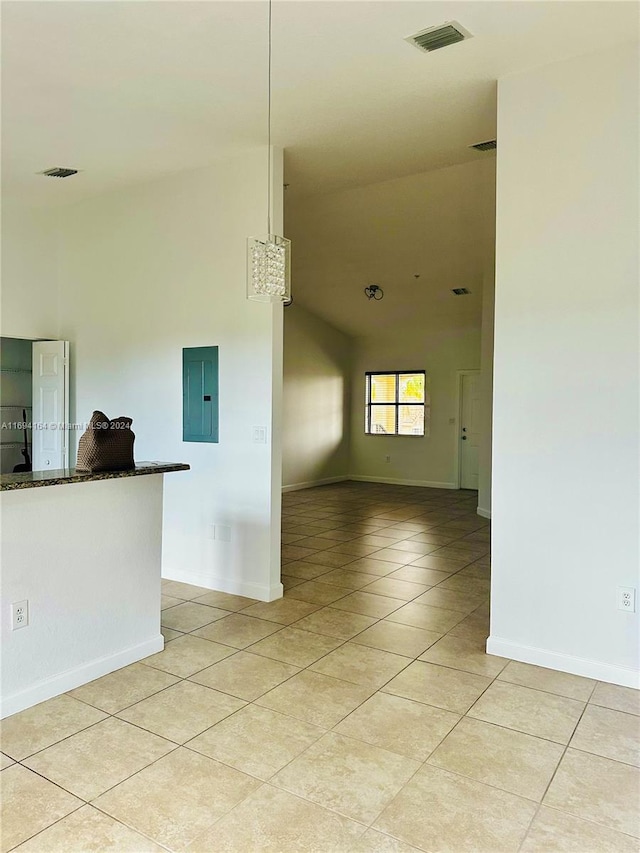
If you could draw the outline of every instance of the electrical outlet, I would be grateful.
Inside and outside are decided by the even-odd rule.
[[[390,463],[391,459],[391,457],[390,455],[386,455],[385,457],[385,461],[386,463]]]
[[[11,604],[11,629],[14,630],[28,626],[29,622],[28,600],[22,600],[22,601]]]
[[[636,588],[621,587],[617,587],[617,603],[618,609],[629,612],[634,613],[636,612]]]

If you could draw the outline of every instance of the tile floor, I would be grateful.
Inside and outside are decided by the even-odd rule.
[[[283,600],[267,604],[170,581],[163,582],[165,651],[5,720],[2,729],[2,851],[57,853],[173,851],[177,853],[343,853],[429,851],[433,853],[563,853],[630,853],[639,850],[640,697],[638,692],[486,655],[490,565],[488,523],[475,514],[475,493],[345,483],[285,495],[283,517]]]

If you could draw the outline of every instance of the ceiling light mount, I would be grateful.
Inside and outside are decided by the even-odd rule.
[[[382,299],[384,295],[384,291],[376,284],[372,284],[364,288],[364,292],[368,299],[378,301]]]

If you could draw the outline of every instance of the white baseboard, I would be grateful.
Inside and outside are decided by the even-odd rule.
[[[317,486],[326,485],[346,481],[350,479],[350,477],[346,475],[342,476],[322,479],[282,486],[282,493],[311,488]]]
[[[538,648],[526,646],[497,637],[490,636],[487,641],[486,649],[489,654],[512,659],[518,661],[593,679],[636,689],[640,689],[640,672],[631,668],[621,667]]]
[[[41,681],[25,690],[2,698],[0,705],[0,718],[2,719],[85,684],[91,681],[163,650],[164,646],[164,638],[160,633],[157,637],[108,656],[101,658]]]
[[[267,602],[273,601],[282,598],[284,590],[281,581],[270,586],[233,578],[223,578],[197,572],[180,570],[180,571],[165,570],[162,575],[163,579],[172,580],[206,588],[212,590],[241,596]]]
[[[458,490],[458,485],[448,482],[436,482],[430,481],[380,477],[350,474],[346,479],[355,481],[395,485],[407,485],[411,486]]]
[[[491,510],[482,508],[478,506],[477,509],[477,514],[482,517],[486,519],[491,519]]]

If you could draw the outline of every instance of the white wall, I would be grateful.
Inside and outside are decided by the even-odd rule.
[[[160,630],[160,565],[163,475],[143,476],[3,492],[0,499],[2,514],[2,602],[1,609],[2,705],[0,716],[7,716],[163,649],[164,642]],[[11,631],[10,603],[28,601],[29,626]],[[168,474],[165,481],[183,476],[186,472]]]
[[[246,237],[266,230],[266,168],[264,148],[237,154],[207,168],[132,187],[68,207],[60,212],[60,335],[71,342],[72,421],[86,421],[97,407],[112,417],[123,414],[133,417],[136,460],[187,461],[193,469],[181,477],[168,478],[165,493],[163,555],[163,576],[268,600],[281,596],[279,544],[281,467],[280,441],[282,346],[282,307],[249,302],[245,299]],[[219,444],[182,443],[182,347],[219,345],[220,385]],[[274,226],[281,229],[282,153],[274,157]],[[267,444],[252,444],[252,427],[267,426],[270,436]],[[231,527],[231,542],[213,539],[213,524]]]
[[[343,479],[349,474],[349,445],[352,339],[294,302],[284,313],[283,486],[287,489]]]
[[[499,85],[493,476],[493,571],[490,652],[626,685],[638,685],[639,616],[616,608],[616,586],[639,587],[638,423],[640,378],[638,368],[638,65],[636,48],[624,47],[585,56],[502,80]]]
[[[0,326],[2,336],[22,338],[56,338],[58,333],[57,250],[54,218],[49,211],[29,210],[13,199],[2,199],[2,282]]]
[[[458,370],[480,368],[480,328],[444,329],[430,331],[398,330],[387,335],[356,339],[352,380],[351,461],[350,470],[353,478],[450,488],[457,488],[455,466],[458,441],[458,413],[457,408]],[[365,371],[394,371],[426,369],[431,399],[431,419],[429,435],[423,437],[371,435],[364,435]],[[384,459],[388,454],[392,458],[388,464]]]

